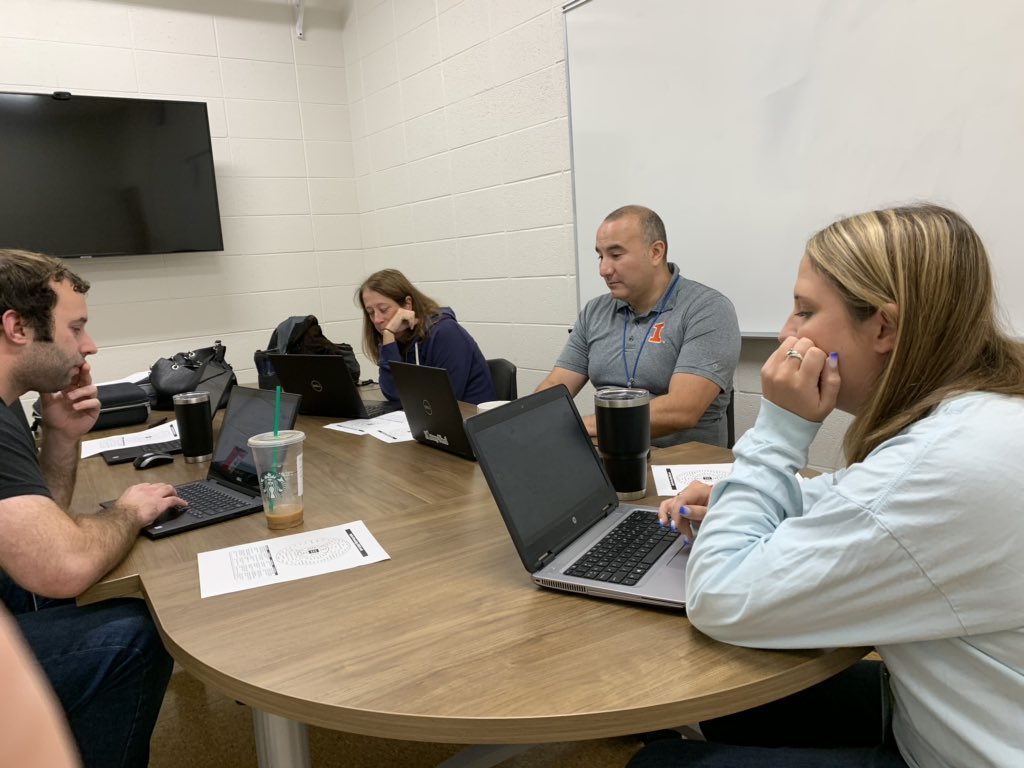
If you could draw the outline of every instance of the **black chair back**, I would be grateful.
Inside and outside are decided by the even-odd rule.
[[[487,359],[488,365],[495,389],[496,395],[499,400],[517,400],[517,383],[516,379],[517,367],[506,358]]]
[[[735,441],[735,415],[734,411],[735,387],[730,390],[729,400],[726,411],[727,423],[727,447],[731,449],[734,445]]]

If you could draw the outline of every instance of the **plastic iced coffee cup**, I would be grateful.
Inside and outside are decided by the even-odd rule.
[[[282,430],[275,436],[272,432],[262,433],[249,438],[248,445],[252,453],[259,482],[267,524],[269,529],[283,529],[300,525],[303,521],[303,449],[305,434],[297,430]]]

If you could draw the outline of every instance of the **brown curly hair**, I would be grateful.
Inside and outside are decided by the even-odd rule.
[[[9,310],[17,311],[26,327],[35,331],[38,340],[46,342],[53,340],[53,310],[57,302],[57,296],[52,287],[53,283],[69,282],[76,292],[84,294],[89,290],[89,283],[67,268],[62,260],[43,254],[13,249],[0,249],[0,317]]]

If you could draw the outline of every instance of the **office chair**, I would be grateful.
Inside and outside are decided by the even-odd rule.
[[[727,425],[727,446],[730,450],[734,446],[735,440],[735,414],[734,410],[735,390],[734,386],[730,391],[729,400],[726,411]]]
[[[517,399],[517,383],[516,378],[517,366],[505,358],[487,359],[488,365],[494,386],[497,398],[501,400],[512,400]]]

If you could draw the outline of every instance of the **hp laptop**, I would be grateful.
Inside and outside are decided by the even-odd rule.
[[[400,404],[387,401],[363,401],[341,355],[268,354],[268,359],[273,367],[284,390],[301,395],[302,399],[301,414],[345,418],[371,418],[400,409]]]
[[[232,389],[206,479],[176,486],[176,493],[189,502],[189,506],[163,515],[141,531],[150,538],[157,539],[261,510],[262,504],[255,465],[247,443],[249,436],[274,430],[275,392],[236,386]],[[301,397],[282,392],[279,429],[291,429],[294,425]]]
[[[656,508],[621,505],[566,387],[559,385],[467,419],[465,427],[482,470],[522,562],[538,585],[577,593],[681,609],[685,607],[685,567],[689,551],[682,536],[658,525]],[[643,543],[639,550],[632,548],[638,538]]]
[[[390,367],[412,435],[418,442],[453,453],[467,459],[474,460],[475,456],[465,432],[462,415],[446,369],[398,362],[391,362]]]

